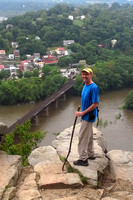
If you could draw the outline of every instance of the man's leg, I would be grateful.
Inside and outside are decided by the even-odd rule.
[[[92,128],[92,124],[91,122],[87,122],[83,120],[82,119],[81,126],[79,134],[79,140],[78,147],[79,159],[84,160],[85,160],[91,155],[88,155],[88,149],[90,154],[90,148],[92,147],[92,141],[91,142],[91,143],[89,143],[90,139],[92,140],[92,134],[93,134]]]
[[[88,158],[91,159],[95,159],[94,154],[94,148],[93,135],[93,128],[91,125],[89,131],[90,132],[89,137],[90,135],[90,139],[89,140],[87,152],[88,152]],[[93,124],[92,122],[91,124]]]

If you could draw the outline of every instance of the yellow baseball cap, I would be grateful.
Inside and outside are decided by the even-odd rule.
[[[93,75],[93,73],[92,69],[88,68],[85,68],[81,71],[83,72],[84,71],[88,73],[92,73]]]

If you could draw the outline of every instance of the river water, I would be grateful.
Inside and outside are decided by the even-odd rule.
[[[133,111],[123,111],[121,108],[124,102],[124,98],[128,93],[130,89],[122,89],[124,90],[108,92],[100,96],[100,100],[99,109],[100,109],[99,116],[102,122],[98,129],[103,133],[104,137],[107,142],[108,150],[115,149],[120,149],[128,151],[133,151]],[[56,138],[56,135],[65,129],[73,125],[74,120],[75,116],[75,112],[80,104],[80,97],[74,96],[67,96],[67,100],[65,102],[61,101],[59,103],[59,107],[57,108],[53,105],[50,106],[50,113],[49,117],[43,117],[39,118],[39,125],[36,127],[34,127],[34,130],[40,129],[42,131],[47,131],[47,134],[43,141],[38,145],[40,146],[47,145],[51,145],[53,140]],[[7,106],[0,106],[0,121],[3,122],[9,126],[15,122],[16,120],[20,118],[25,114],[31,109],[37,105],[35,104],[21,104],[23,105]],[[80,122],[80,118],[78,118],[77,123]],[[93,124],[96,126],[96,123]]]

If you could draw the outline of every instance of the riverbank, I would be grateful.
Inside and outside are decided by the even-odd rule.
[[[11,199],[16,200],[23,200],[24,198],[27,200],[77,200],[81,199],[84,200],[88,199],[92,200],[126,200],[124,199],[133,200],[133,153],[128,151],[117,150],[113,150],[106,153],[107,149],[107,146],[102,133],[98,129],[94,128],[94,147],[96,156],[96,160],[89,160],[89,167],[80,167],[82,166],[75,167],[72,162],[78,157],[77,151],[78,133],[80,125],[77,123],[74,136],[71,153],[68,159],[69,165],[71,168],[71,172],[69,166],[69,174],[65,167],[65,171],[62,171],[62,167],[63,163],[60,159],[60,157],[65,157],[68,151],[69,145],[72,129],[72,127],[66,129],[58,135],[54,141],[52,146],[46,146],[40,147],[34,150],[31,153],[28,159],[30,165],[26,168],[22,168],[21,157],[19,156],[10,156],[0,151],[0,175],[1,179],[0,188],[0,200],[7,200]]]
[[[123,106],[124,99],[127,95],[130,89],[124,89],[117,91],[107,92],[101,95],[100,94],[100,99],[99,110],[100,108],[99,116],[103,123],[103,126],[99,127],[99,129],[103,134],[108,144],[108,150],[116,149],[120,149],[126,151],[133,151],[133,144],[132,146],[133,136],[132,132],[133,128],[133,112],[121,110],[122,104]],[[50,108],[50,115],[47,117],[40,117],[38,121],[38,126],[32,128],[36,131],[36,130],[40,129],[42,132],[46,131],[48,132],[46,136],[43,141],[38,146],[52,145],[52,141],[55,140],[57,134],[63,131],[67,127],[73,126],[75,112],[80,104],[80,97],[74,96],[67,96],[67,100],[63,102],[59,102],[59,106],[60,107],[56,108],[52,105]],[[24,105],[10,106],[0,106],[0,121],[8,125],[9,128],[12,124],[16,121],[23,116],[33,108],[37,105],[35,104],[22,104]],[[120,112],[121,116],[120,119],[116,119]],[[80,119],[77,120],[80,122]]]

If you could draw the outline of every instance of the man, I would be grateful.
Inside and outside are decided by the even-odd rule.
[[[84,166],[88,166],[88,159],[95,159],[94,153],[93,140],[93,130],[92,123],[96,121],[98,109],[99,99],[99,91],[97,85],[92,81],[93,73],[92,69],[88,68],[86,68],[82,70],[82,78],[85,84],[84,85],[81,95],[81,106],[82,110],[81,111],[77,111],[75,115],[78,117],[81,117],[82,121],[81,120],[81,125],[79,133],[79,141],[78,146],[79,160],[74,161],[73,164],[76,165]]]

